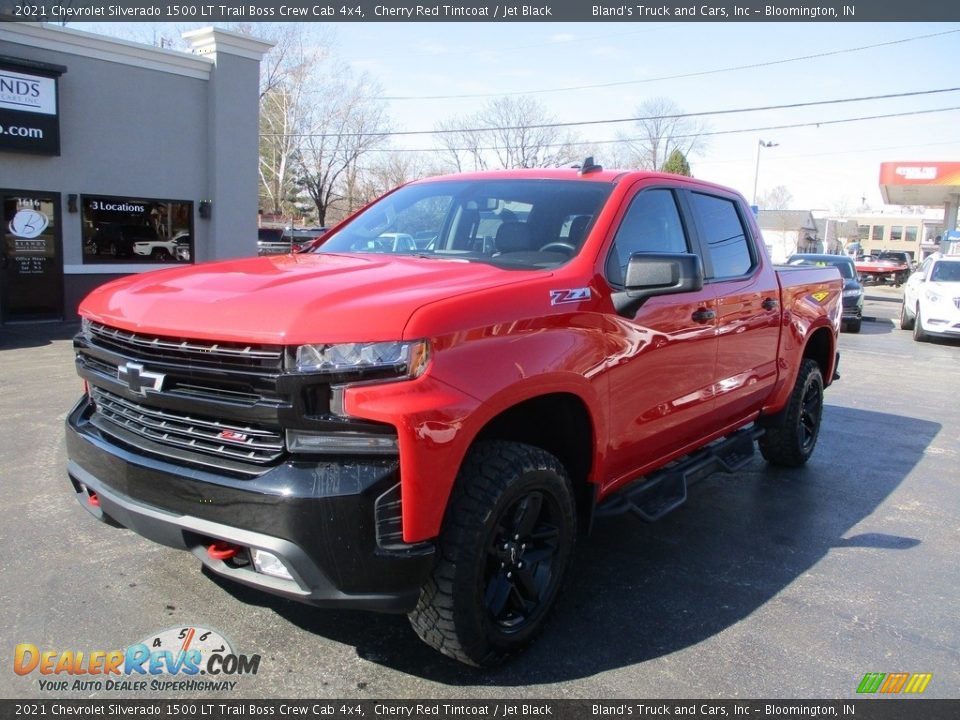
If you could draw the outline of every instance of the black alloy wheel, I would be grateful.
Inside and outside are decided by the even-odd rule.
[[[799,467],[806,463],[812,454],[817,442],[822,417],[824,384],[819,366],[814,360],[807,358],[802,361],[797,378],[786,407],[774,415],[761,418],[758,422],[765,431],[758,441],[762,456],[772,464],[790,467]]]
[[[417,606],[408,617],[420,638],[440,652],[463,663],[476,666],[490,666],[527,647],[541,631],[558,594],[575,543],[577,523],[572,486],[565,467],[554,455],[540,448],[514,441],[478,441],[465,458],[449,501],[438,543],[437,562],[430,577],[423,585]]]
[[[556,579],[556,566],[560,548],[559,505],[553,496],[534,489],[519,498],[502,513],[496,525],[492,540],[488,545],[485,578],[484,604],[490,621],[506,633],[516,632],[537,619],[546,609],[544,600],[552,596],[552,588]]]

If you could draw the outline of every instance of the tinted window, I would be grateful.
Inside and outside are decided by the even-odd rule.
[[[930,277],[930,281],[949,282],[960,282],[960,262],[937,262],[933,267]]]
[[[660,253],[688,253],[689,249],[673,193],[665,188],[640,192],[632,201],[617,231],[607,265],[607,275],[612,284],[622,285],[629,259],[633,253],[651,252]]]
[[[698,218],[700,229],[703,234],[712,269],[711,277],[716,278],[738,277],[747,274],[754,265],[745,231],[734,202],[724,198],[698,193],[691,193],[691,198],[693,209]]]

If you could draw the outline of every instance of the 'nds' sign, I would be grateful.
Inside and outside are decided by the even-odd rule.
[[[64,68],[53,69],[47,74],[40,74],[25,66],[0,64],[0,150],[51,155],[60,155],[60,147],[57,78]]]

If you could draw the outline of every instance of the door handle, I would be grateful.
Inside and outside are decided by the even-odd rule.
[[[706,323],[715,319],[716,317],[716,311],[705,309],[696,310],[692,315],[692,320],[698,323]]]
[[[769,311],[775,310],[779,306],[779,302],[772,298],[766,298],[762,303],[762,309]]]

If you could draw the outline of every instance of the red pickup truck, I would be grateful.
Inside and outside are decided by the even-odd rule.
[[[97,289],[83,301],[75,361],[86,392],[67,419],[69,477],[80,502],[95,516],[196,555],[209,569],[239,582],[312,604],[409,613],[415,632],[436,649],[467,664],[489,664],[523,648],[540,630],[557,594],[577,536],[598,517],[625,511],[653,521],[685,502],[689,484],[718,469],[735,471],[752,457],[756,442],[768,462],[797,467],[809,458],[818,439],[824,388],[836,377],[842,282],[836,268],[774,269],[748,206],[738,193],[702,181],[656,173],[606,171],[588,162],[583,168],[494,172],[434,178],[404,185],[362,210],[310,252],[174,268],[121,279]]]

